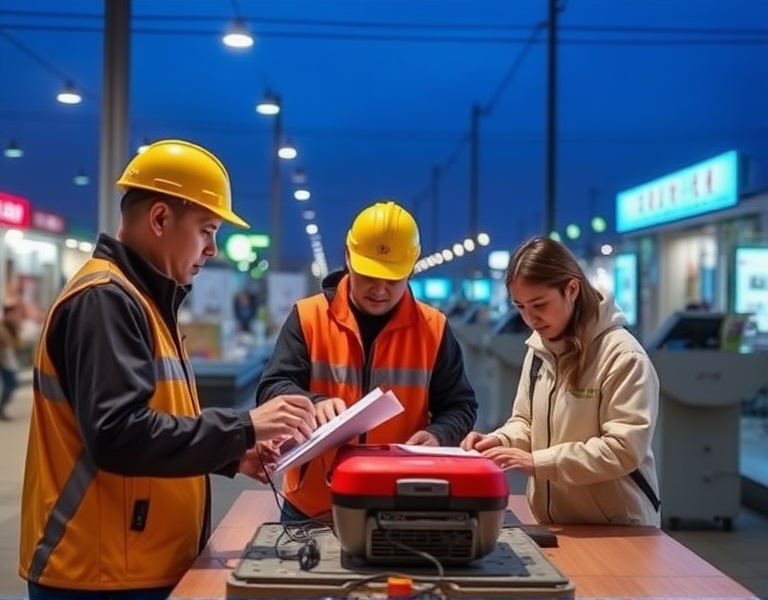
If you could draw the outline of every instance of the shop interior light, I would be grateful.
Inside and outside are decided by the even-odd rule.
[[[90,182],[89,177],[81,170],[73,179],[75,185],[82,186],[87,186]]]
[[[71,81],[67,81],[64,88],[57,94],[57,99],[60,103],[73,105],[78,104],[82,101],[82,96],[76,89],[74,85]]]
[[[8,158],[19,158],[23,157],[24,153],[23,149],[19,146],[15,140],[11,139],[8,145],[4,151],[4,155]]]
[[[303,189],[297,189],[294,193],[294,198],[298,201],[306,201],[310,199],[311,195],[309,190]]]
[[[73,238],[67,238],[65,241],[65,246],[68,248],[72,249],[76,249],[78,246],[78,240],[77,240]]]
[[[7,243],[12,244],[17,242],[23,239],[24,235],[23,231],[16,229],[10,229],[5,232],[4,238]]]
[[[78,249],[82,251],[87,253],[92,251],[93,249],[93,245],[91,242],[83,241],[78,243]]]
[[[223,43],[230,48],[241,49],[245,49],[253,46],[254,40],[248,29],[246,22],[240,18],[236,18],[231,25],[222,39]]]

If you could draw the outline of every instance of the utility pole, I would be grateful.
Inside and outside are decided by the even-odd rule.
[[[98,230],[115,236],[120,223],[119,194],[116,190],[115,183],[127,162],[127,138],[128,124],[131,5],[131,0],[104,0],[104,40],[103,63],[103,90],[99,165]]]
[[[471,116],[470,139],[470,171],[469,182],[470,186],[469,193],[469,223],[470,235],[474,237],[478,234],[479,220],[479,123],[481,115],[481,106],[476,102],[472,107]]]
[[[276,96],[275,101],[279,109],[274,115],[270,182],[270,233],[271,237],[270,246],[270,271],[279,272],[282,267],[282,186],[279,152],[282,141],[282,104],[280,96]]]
[[[548,37],[548,80],[547,113],[546,171],[545,235],[549,235],[555,228],[556,204],[557,158],[557,30],[558,0],[549,0]]]
[[[431,230],[430,241],[432,249],[436,251],[439,248],[438,243],[438,227],[439,205],[439,182],[441,171],[440,167],[438,165],[434,165],[432,169],[431,194]]]
[[[482,113],[482,109],[478,103],[474,103],[472,107],[471,117],[470,140],[470,166],[469,215],[470,236],[475,241],[479,232],[479,124]],[[478,253],[474,251],[468,262],[470,267],[474,273],[478,266]]]

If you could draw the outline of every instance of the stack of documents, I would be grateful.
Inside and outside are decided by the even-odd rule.
[[[275,464],[275,472],[279,473],[293,467],[299,466],[328,451],[342,445],[363,434],[402,412],[405,408],[391,391],[384,392],[378,387],[346,410],[315,430],[309,438],[302,443],[295,446],[279,457]]]

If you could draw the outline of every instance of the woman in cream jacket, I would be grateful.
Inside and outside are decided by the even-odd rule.
[[[518,470],[529,476],[527,495],[534,516],[543,523],[617,524],[659,526],[658,482],[651,446],[658,409],[659,383],[654,367],[644,349],[625,327],[626,320],[609,295],[600,293],[590,283],[573,255],[562,244],[546,238],[534,238],[519,247],[510,260],[505,280],[512,299],[532,333],[526,342],[528,349],[511,417],[503,426],[488,434],[472,432],[462,442],[462,448],[478,450],[501,466]]]

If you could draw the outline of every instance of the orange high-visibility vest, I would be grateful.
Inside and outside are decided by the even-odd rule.
[[[446,316],[436,309],[415,301],[410,293],[406,293],[389,321],[373,342],[369,364],[365,365],[364,350],[358,326],[349,306],[349,276],[344,276],[330,305],[324,293],[301,300],[297,303],[298,314],[311,363],[310,392],[343,399],[349,407],[377,385],[384,391],[392,390],[405,408],[403,412],[367,433],[365,443],[403,443],[417,431],[424,429],[429,421],[429,385],[445,326]],[[282,492],[294,506],[309,516],[317,516],[331,509],[328,478],[336,451],[331,451],[304,465],[287,470]],[[366,370],[369,378],[367,389],[363,389]]]
[[[194,379],[186,353],[178,350],[172,334],[158,310],[125,276],[114,263],[101,259],[90,259],[67,285],[49,312],[35,361],[33,404],[22,497],[20,561],[19,573],[23,578],[48,586],[89,590],[153,588],[174,585],[191,566],[197,555],[203,528],[207,492],[205,476],[173,478],[127,477],[99,470],[83,445],[73,408],[63,392],[45,343],[51,318],[61,304],[74,295],[94,286],[116,283],[133,295],[144,307],[152,333],[156,387],[148,405],[151,409],[180,416],[198,416],[200,412]],[[131,530],[132,514],[136,501],[149,502],[143,531]]]

